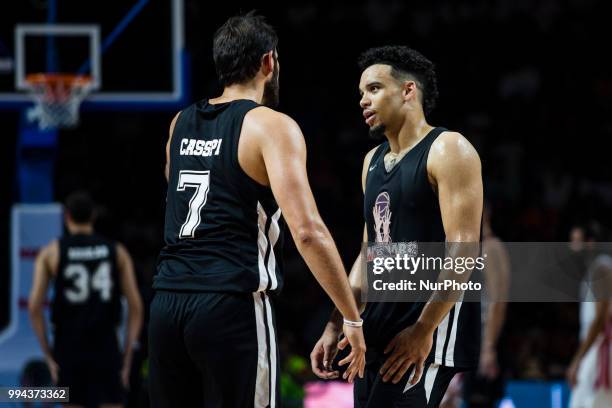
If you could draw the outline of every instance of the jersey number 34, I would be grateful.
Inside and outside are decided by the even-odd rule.
[[[108,302],[111,298],[111,292],[113,284],[111,276],[111,266],[109,262],[105,261],[100,263],[92,276],[85,265],[80,263],[72,263],[67,266],[64,271],[64,277],[69,280],[72,280],[74,287],[65,289],[64,294],[65,298],[72,303],[82,303],[88,300],[91,290],[99,292],[101,301]]]

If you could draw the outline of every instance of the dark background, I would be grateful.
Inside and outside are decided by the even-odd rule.
[[[308,148],[308,171],[319,209],[337,244],[346,266],[350,267],[360,247],[363,219],[360,175],[364,154],[376,144],[369,139],[359,106],[357,56],[368,47],[389,44],[406,44],[420,51],[436,64],[440,91],[439,105],[429,119],[430,123],[461,132],[474,144],[482,158],[486,197],[492,210],[494,231],[505,241],[566,241],[571,225],[595,219],[606,227],[611,223],[612,186],[608,137],[612,135],[612,68],[608,59],[609,15],[605,1],[575,0],[420,1],[380,0],[361,2],[300,1],[278,7],[257,7],[278,30],[281,68],[281,111],[291,115],[302,127]],[[78,129],[61,131],[55,171],[55,198],[59,201],[74,189],[88,189],[100,205],[99,231],[126,243],[134,258],[143,293],[148,293],[157,254],[161,246],[166,183],[163,177],[164,148],[170,122],[175,112],[83,112]],[[504,339],[513,352],[507,375],[515,378],[560,378],[577,342],[577,305],[511,304]],[[282,353],[307,356],[329,312],[329,303],[290,243],[286,247],[286,287],[277,304]],[[212,33],[229,16],[254,6],[185,0],[186,44],[191,56],[192,100],[220,94],[211,57]],[[18,113],[0,112],[3,148],[0,154],[0,180],[5,197],[0,203],[0,239],[3,245],[1,270],[8,271],[9,206],[16,201],[15,156]],[[150,70],[155,70],[155,45],[143,38],[132,47],[152,47]],[[1,297],[6,300],[6,280]]]

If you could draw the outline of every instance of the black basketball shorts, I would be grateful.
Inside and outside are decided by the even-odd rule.
[[[407,384],[412,372],[412,368],[408,370],[402,379],[395,385],[391,381],[383,382],[379,371],[385,360],[383,356],[367,363],[364,378],[356,378],[354,389],[354,407],[359,408],[429,408],[438,407],[453,376],[463,370],[453,367],[448,367],[430,363],[426,363],[421,377],[418,383],[414,385]]]
[[[86,337],[55,335],[53,355],[59,367],[58,378],[58,387],[69,387],[70,404],[86,406],[97,406],[101,404],[122,404],[125,397],[125,390],[121,383],[120,373],[122,360],[115,331],[113,329],[94,337]]]
[[[226,408],[251,407],[279,407],[280,397],[279,393],[280,375],[275,323],[271,299],[263,292],[241,294],[231,293],[157,291],[151,305],[149,332],[149,373],[150,399],[152,407],[221,407]]]

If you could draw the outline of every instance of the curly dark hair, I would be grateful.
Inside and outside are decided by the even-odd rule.
[[[438,97],[438,93],[437,82],[434,64],[419,52],[406,46],[395,46],[385,46],[369,49],[361,54],[358,60],[358,65],[362,71],[372,65],[379,64],[391,65],[391,73],[397,80],[404,80],[406,75],[412,76],[422,93],[422,103],[424,111],[428,115],[435,107]]]
[[[213,43],[213,57],[219,82],[224,86],[245,82],[253,78],[260,68],[262,56],[267,53],[276,49],[278,42],[278,37],[274,29],[268,24],[263,16],[257,15],[254,10],[246,14],[231,17],[215,32]]]

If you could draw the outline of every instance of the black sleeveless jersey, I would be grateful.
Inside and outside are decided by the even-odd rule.
[[[372,157],[367,174],[364,198],[364,211],[369,242],[395,242],[444,242],[445,238],[438,198],[428,180],[427,161],[431,145],[440,134],[447,130],[439,127],[434,129],[405,155],[388,173],[384,165],[384,157],[389,151],[389,145],[386,141],[378,147]],[[445,366],[472,367],[478,364],[480,341],[480,305],[476,302],[458,302],[438,327],[434,335],[432,351],[428,360]],[[367,304],[363,316],[365,322],[364,327],[367,344],[375,349],[382,350],[397,333],[416,322],[425,304],[418,302],[372,302]]]
[[[259,106],[251,100],[240,100],[219,104],[211,104],[204,100],[192,105],[180,113],[176,122],[170,145],[170,163],[165,220],[165,243],[158,260],[158,272],[154,281],[154,289],[199,291],[248,292],[281,290],[282,284],[280,248],[283,242],[281,211],[273,197],[271,189],[256,182],[243,171],[238,161],[238,146],[243,120],[248,111]]]
[[[60,254],[58,271],[54,283],[54,292],[51,308],[51,319],[56,333],[60,338],[63,334],[83,336],[88,335],[106,334],[115,330],[120,323],[121,309],[120,297],[121,293],[119,274],[116,258],[116,243],[95,235],[79,235],[63,236],[59,241],[59,248]]]

